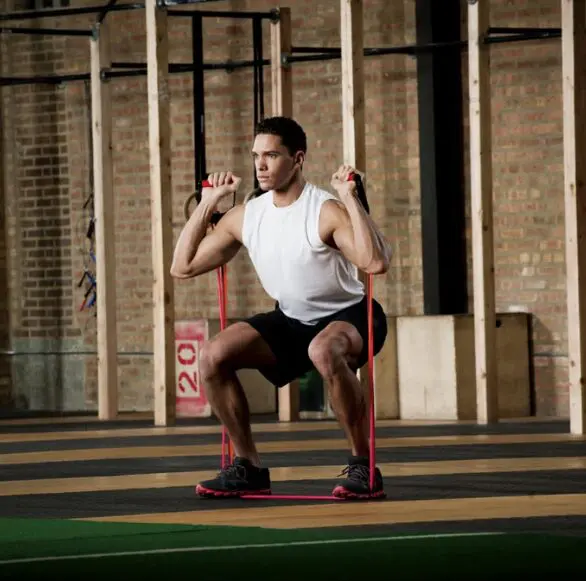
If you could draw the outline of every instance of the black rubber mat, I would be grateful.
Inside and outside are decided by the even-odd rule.
[[[220,463],[220,446],[218,446],[218,455],[206,456],[188,456],[110,459],[78,461],[67,461],[21,464],[11,464],[4,455],[4,464],[0,465],[0,481],[74,477],[105,476],[167,472],[179,472],[201,470],[217,470]],[[377,462],[411,462],[457,460],[477,460],[501,458],[568,457],[586,457],[586,441],[571,441],[569,442],[554,442],[511,444],[442,445],[415,447],[388,448],[377,450]],[[283,453],[263,453],[262,457],[264,464],[269,467],[281,467],[339,465],[341,469],[347,461],[348,451],[342,449],[338,451],[323,450]]]
[[[114,434],[110,437],[58,440],[45,439],[41,441],[0,443],[0,454],[63,450],[160,446],[185,446],[215,444],[220,445],[222,434],[184,434],[170,435],[118,436]],[[426,427],[420,426],[410,427],[385,427],[377,429],[377,438],[399,437],[397,438],[475,435],[521,435],[544,434],[565,434],[562,424],[553,424],[545,426],[532,424],[503,424],[498,429],[483,430],[478,426],[451,426],[439,425]],[[256,442],[271,442],[345,439],[343,430],[337,429],[290,432],[258,432],[253,435]]]
[[[454,534],[480,532],[514,532],[534,534],[551,533],[569,535],[586,536],[586,516],[564,516],[560,517],[542,517],[468,520],[460,521],[439,521],[423,523],[400,523],[394,524],[353,526],[353,530],[383,536],[389,534]],[[326,533],[329,527],[325,527],[321,530]]]
[[[194,494],[194,487],[168,487],[161,488],[38,495],[0,497],[0,514],[5,517],[14,516],[44,518],[72,518],[200,510],[242,508],[257,506],[279,506],[297,504],[315,504],[316,501],[305,500],[301,501],[225,499],[201,499]],[[519,473],[461,474],[447,475],[411,476],[385,479],[386,500],[379,502],[469,498],[583,493],[586,489],[586,470],[569,470],[565,471],[539,471]],[[273,493],[280,494],[329,495],[336,481],[334,477],[332,480],[285,482],[273,483]]]

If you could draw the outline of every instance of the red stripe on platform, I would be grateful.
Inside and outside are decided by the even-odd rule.
[[[320,500],[339,501],[345,499],[332,496],[308,495],[285,495],[281,494],[261,495],[250,495],[246,494],[241,496],[242,499],[254,499],[277,500]]]

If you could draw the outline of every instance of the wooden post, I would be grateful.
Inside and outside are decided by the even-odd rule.
[[[291,12],[289,8],[278,8],[279,19],[271,22],[270,32],[271,34],[271,76],[272,86],[271,90],[272,98],[272,114],[276,116],[280,115],[289,117],[293,117],[293,104],[292,73],[290,65],[284,63],[282,59],[292,54],[292,39]]]
[[[167,16],[165,8],[157,6],[157,0],[146,0],[147,66],[149,133],[151,209],[153,286],[154,352],[153,360],[154,416],[155,426],[165,426],[174,424],[176,415],[174,342],[174,289],[170,271],[173,249],[170,138],[170,99],[168,79],[168,45]]]
[[[586,331],[586,286],[585,282],[586,272],[586,161],[583,156],[586,149],[586,62],[584,58],[586,51],[586,3],[582,0],[561,0],[562,24],[563,113],[564,127],[564,174],[567,314],[570,422],[570,431],[574,434],[584,434],[586,415],[585,381],[586,351],[585,335]]]
[[[490,57],[489,46],[483,42],[489,26],[489,1],[469,0],[468,13],[468,48],[470,121],[471,220],[472,224],[473,278],[477,422],[483,424],[498,421],[498,407],[496,345],[496,331],[493,236],[491,123],[490,82]]]
[[[100,419],[107,420],[115,418],[118,413],[117,340],[116,302],[114,212],[111,91],[109,82],[101,77],[101,71],[110,67],[111,63],[109,46],[110,40],[108,32],[109,27],[105,21],[95,27],[93,36],[90,41],[91,75],[91,101],[94,189],[96,253],[98,378],[98,414]]]
[[[289,8],[278,8],[279,19],[271,22],[270,32],[271,42],[271,78],[272,116],[293,117],[292,75],[290,66],[283,62],[284,58],[292,54],[292,40],[291,13]],[[284,422],[298,421],[300,417],[299,392],[299,379],[278,390],[278,411],[279,421]]]
[[[343,163],[354,167],[360,172],[366,172],[365,122],[364,77],[363,0],[341,0],[340,8],[341,18],[342,119],[343,123]],[[359,372],[359,378],[368,394],[368,363]],[[368,283],[367,277],[361,271],[360,276],[366,287]]]
[[[341,56],[342,78],[343,148],[344,163],[352,166],[363,173],[366,169],[364,88],[364,71],[363,67],[364,57],[363,28],[363,0],[341,0]]]

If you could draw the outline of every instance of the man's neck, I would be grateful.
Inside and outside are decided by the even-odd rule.
[[[301,195],[305,186],[306,182],[303,176],[299,175],[285,188],[273,190],[273,204],[278,207],[285,207],[290,205],[296,201]]]

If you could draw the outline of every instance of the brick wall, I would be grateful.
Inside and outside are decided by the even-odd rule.
[[[495,249],[497,292],[497,308],[503,310],[523,310],[532,313],[537,408],[540,413],[565,416],[568,410],[567,342],[566,321],[563,169],[562,75],[561,44],[559,40],[492,45],[492,82],[495,223],[496,227]],[[528,1],[492,3],[491,22],[505,26],[560,27],[560,2],[549,0],[537,4]]]
[[[5,119],[4,133],[6,178],[4,230],[9,267],[12,347],[24,351],[68,351],[79,355],[17,357],[15,394],[34,370],[42,369],[44,381],[35,381],[25,394],[30,405],[96,406],[95,320],[92,312],[78,311],[82,293],[76,286],[89,251],[84,235],[89,213],[81,207],[91,191],[87,88],[80,82],[59,86],[27,86],[2,89]],[[538,413],[567,415],[567,395],[563,223],[561,87],[561,54],[559,41],[494,46],[492,50],[497,283],[498,310],[527,310],[533,314]],[[376,294],[390,314],[420,314],[422,309],[416,61],[408,56],[367,57],[365,60],[367,142],[369,186],[374,216],[394,245],[395,257],[389,273],[376,279]],[[116,240],[117,301],[121,409],[149,409],[151,398],[151,290],[152,286],[146,76],[112,80],[116,217],[112,232]],[[253,176],[249,153],[253,126],[252,69],[205,72],[208,171],[231,168],[244,177],[244,191],[252,186]],[[326,187],[342,156],[341,75],[339,61],[294,64],[294,114],[306,129],[310,141],[306,177]],[[2,38],[4,76],[89,71],[87,38],[19,37]],[[177,73],[171,77],[173,206],[176,237],[181,229],[183,200],[193,189],[192,76]],[[365,39],[368,46],[396,45],[415,42],[414,2],[373,0],[365,3]],[[292,3],[294,45],[339,46],[338,0],[316,3],[306,0]],[[206,19],[204,29],[206,63],[251,58],[251,25],[246,21]],[[243,252],[229,266],[229,314],[235,318],[272,305],[260,287]],[[145,30],[141,11],[110,13],[114,60],[145,62]],[[492,1],[492,25],[559,26],[559,1],[547,0],[536,7],[527,2]],[[214,273],[197,280],[176,283],[176,318],[218,317]],[[191,62],[190,29],[184,19],[171,20],[171,62]],[[211,3],[207,9],[269,9],[275,5],[265,0]],[[94,16],[61,19],[58,26],[89,28]],[[270,73],[265,71],[265,108],[270,115]],[[264,23],[264,56],[270,55],[268,23]],[[54,20],[19,25],[55,26]],[[72,5],[96,4],[83,0]],[[466,84],[466,52],[463,61]]]

